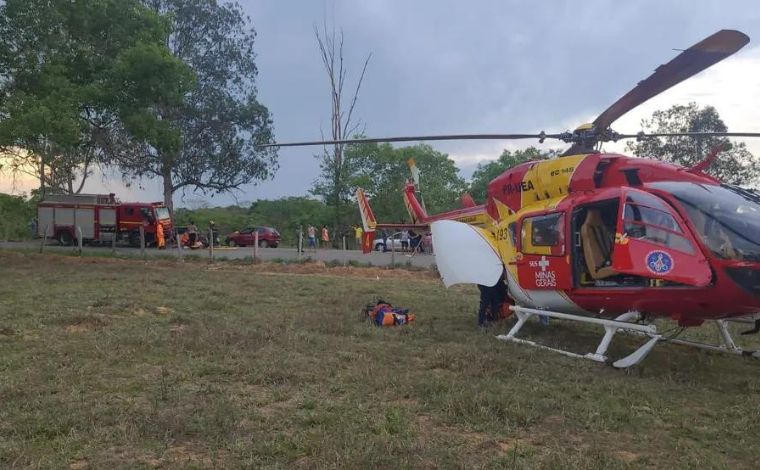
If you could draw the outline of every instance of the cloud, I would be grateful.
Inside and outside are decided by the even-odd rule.
[[[656,67],[676,55],[672,48],[686,48],[719,29],[731,27],[760,38],[760,10],[754,0],[721,1],[645,0],[634,2],[599,0],[590,5],[569,0],[530,2],[511,0],[484,0],[472,3],[455,0],[422,0],[411,2],[328,0],[327,1],[241,2],[257,28],[258,99],[272,111],[278,141],[318,138],[320,126],[329,123],[330,95],[314,41],[313,26],[327,15],[345,33],[345,50],[351,84],[366,53],[373,53],[355,113],[366,123],[368,136],[466,133],[564,131],[590,121]],[[756,130],[760,124],[755,106],[760,102],[759,48],[746,48],[732,58],[669,91],[621,119],[613,128],[622,132],[638,131],[641,118],[649,116],[653,110],[691,101],[715,106],[731,130]],[[320,169],[312,148],[281,149],[280,168],[274,180],[244,187],[238,198],[248,200],[306,194]],[[466,142],[433,143],[436,149],[452,155],[466,177],[479,162],[497,158],[503,149],[524,148],[536,142]],[[152,198],[160,192],[157,181],[146,181],[146,196],[133,187],[136,198]],[[234,203],[234,197],[223,196],[212,199],[212,204]],[[747,141],[752,152],[760,152],[759,143]],[[623,149],[625,144],[607,145],[607,149]]]

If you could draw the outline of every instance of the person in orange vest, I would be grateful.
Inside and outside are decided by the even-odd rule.
[[[323,248],[328,246],[329,244],[329,233],[327,228],[324,224],[321,231],[321,240],[323,244]]]
[[[158,249],[165,249],[165,237],[164,232],[163,225],[159,222],[156,227],[156,241],[157,245],[156,245]]]

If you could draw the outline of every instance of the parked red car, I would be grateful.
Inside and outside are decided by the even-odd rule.
[[[253,245],[255,241],[255,233],[258,233],[259,247],[265,248],[268,247],[276,248],[279,244],[281,239],[279,232],[275,229],[270,227],[249,227],[242,230],[233,232],[226,237],[226,244],[232,247],[239,246],[244,247]]]

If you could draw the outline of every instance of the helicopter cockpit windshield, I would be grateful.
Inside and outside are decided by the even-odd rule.
[[[729,185],[704,185],[686,182],[660,182],[651,184],[651,187],[671,193],[682,205],[702,241],[720,259],[760,262],[760,194]]]

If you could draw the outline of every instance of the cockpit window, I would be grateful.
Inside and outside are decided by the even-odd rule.
[[[637,205],[657,209],[664,212],[669,211],[666,203],[659,198],[651,194],[639,191],[626,193],[626,203],[632,203]]]
[[[705,185],[683,182],[661,182],[651,184],[651,187],[669,192],[679,201],[704,244],[717,256],[723,259],[760,262],[760,196],[753,192],[729,185]]]
[[[624,231],[630,238],[646,240],[690,254],[695,253],[691,242],[681,235],[682,231],[678,223],[669,212],[664,201],[645,193],[629,193],[626,198],[624,213]],[[649,205],[646,206],[631,202],[635,200]],[[645,201],[648,197],[652,197],[652,201]],[[659,207],[664,210],[655,209],[651,207]]]
[[[630,203],[626,203],[624,217],[626,221],[633,221],[638,223],[658,226],[674,232],[682,232],[673,216],[666,212],[635,204]]]
[[[530,254],[539,254],[564,255],[564,239],[563,235],[564,225],[564,213],[555,213],[546,215],[523,218],[521,236],[522,240],[521,247],[523,253]]]

